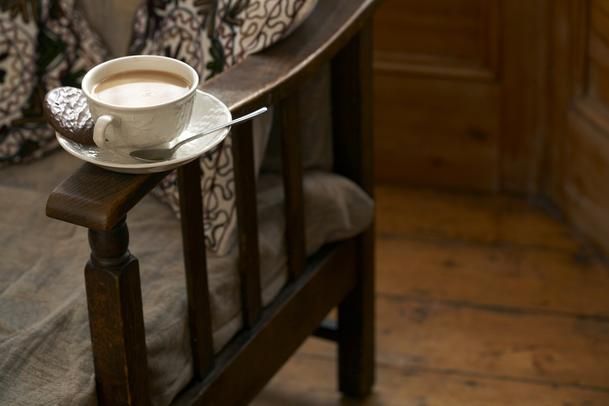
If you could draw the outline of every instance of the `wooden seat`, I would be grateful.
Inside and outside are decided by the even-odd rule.
[[[175,404],[243,404],[253,398],[305,339],[315,331],[321,336],[337,342],[339,358],[339,390],[350,396],[366,396],[374,382],[373,227],[354,238],[322,249],[307,259],[304,247],[304,227],[299,128],[294,124],[299,111],[293,95],[301,83],[325,63],[331,62],[334,159],[335,172],[350,178],[372,196],[371,49],[371,15],[377,2],[373,0],[322,1],[306,22],[287,39],[266,51],[255,55],[204,85],[203,89],[224,101],[235,115],[261,105],[280,105],[281,132],[290,282],[267,308],[261,306],[256,195],[251,123],[234,129],[233,146],[239,242],[239,268],[244,329],[218,354],[214,356],[207,280],[204,238],[199,164],[195,161],[178,169],[182,226],[194,377],[191,383],[176,400]],[[92,255],[85,268],[88,307],[99,404],[150,404],[138,260],[129,253],[126,217],[130,209],[167,174],[129,175],[108,172],[85,163],[80,169],[58,186],[48,199],[46,215],[88,228]],[[338,327],[320,324],[331,309],[338,306]]]

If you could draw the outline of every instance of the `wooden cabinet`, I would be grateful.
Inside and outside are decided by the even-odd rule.
[[[504,190],[529,192],[536,189],[540,151],[537,144],[530,140],[540,138],[540,92],[544,91],[545,51],[544,32],[546,25],[545,0],[385,0],[375,19],[375,85],[376,173],[379,181],[491,191]]]
[[[500,191],[547,197],[561,208],[571,222],[609,252],[609,0],[385,0],[375,20],[375,131],[376,175],[380,182],[484,191]]]

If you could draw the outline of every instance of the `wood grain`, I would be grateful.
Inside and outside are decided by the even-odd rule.
[[[281,121],[281,153],[282,173],[285,201],[286,234],[288,258],[288,271],[290,280],[293,280],[302,273],[306,259],[304,202],[303,197],[303,171],[301,147],[301,133],[297,125],[300,115],[298,104],[298,100],[294,94],[286,98],[280,106]]]
[[[548,42],[549,11],[553,2],[548,0],[514,0],[502,2],[502,29],[501,82],[502,90],[501,137],[499,147],[499,169],[501,190],[529,195],[537,195],[543,175],[540,170],[545,147],[546,127],[546,115],[548,100],[548,72],[551,65],[547,52]]]
[[[180,199],[180,212],[183,252],[188,304],[189,328],[193,361],[193,375],[196,380],[201,380],[213,366],[214,360],[212,329],[212,319],[209,294],[203,212],[203,202],[201,188],[201,178],[202,174],[199,159],[179,168],[177,176]]]
[[[329,406],[402,406],[406,405],[423,406],[441,406],[445,405],[458,406],[518,405],[529,406],[579,405],[602,406],[609,403],[609,394],[605,392],[513,379],[487,376],[465,372],[422,367],[414,367],[404,370],[382,365],[378,367],[378,382],[372,395],[365,401],[358,401],[342,398],[335,391],[334,360],[330,348],[324,356],[305,354],[312,338],[303,348],[279,373],[262,393],[250,405],[255,406],[277,406],[281,405],[306,406],[320,405]]]
[[[588,238],[595,242],[605,252],[609,252],[609,216],[605,215],[609,207],[609,196],[605,182],[609,164],[609,121],[607,117],[609,109],[609,49],[607,45],[609,30],[606,3],[598,1],[560,0],[553,9],[550,38],[554,68],[551,75],[550,109],[551,129],[547,157],[544,168],[549,175],[545,183],[545,190],[565,213],[567,218]]]
[[[472,195],[379,187],[376,193],[379,211],[379,228],[408,217],[410,221],[394,228],[391,235],[377,234],[377,383],[373,394],[366,402],[351,402],[333,392],[335,349],[330,342],[309,339],[255,401],[253,405],[337,405],[341,404],[426,405],[605,405],[609,400],[609,369],[607,362],[609,351],[609,296],[609,264],[567,231],[567,227],[540,208],[527,206],[526,201],[504,196],[486,197]],[[511,208],[511,221],[494,222],[495,233],[504,236],[500,244],[485,235],[490,218],[504,216],[506,208]],[[516,226],[522,227],[520,234],[506,231]],[[533,239],[523,239],[522,234],[532,234]]]
[[[413,299],[431,299],[450,303],[475,306],[506,312],[523,309],[527,312],[560,316],[596,317],[609,320],[609,311],[606,298],[609,287],[609,274],[604,260],[583,251],[574,253],[518,246],[504,247],[445,241],[431,241],[410,236],[406,238],[387,238],[377,245],[378,256],[377,267],[384,269],[377,279],[378,289],[389,295],[400,295]]]
[[[254,397],[304,341],[336,303],[340,301],[355,285],[357,276],[353,271],[355,267],[355,247],[352,240],[337,245],[326,247],[309,259],[305,272],[294,282],[285,287],[270,305],[263,310],[260,321],[253,328],[238,335],[217,355],[216,366],[204,381],[185,390],[176,400],[175,405],[189,405],[193,403],[206,405],[245,404]]]
[[[128,212],[142,198],[159,183],[167,173],[158,173],[150,175],[131,175],[112,172],[102,169],[87,162],[72,175],[57,186],[48,198],[46,209],[47,216],[95,230],[111,230]]]
[[[591,2],[587,5],[588,15],[587,27],[588,41],[587,70],[586,75],[587,83],[585,83],[586,89],[590,97],[597,100],[604,111],[605,115],[609,112],[609,7],[606,2],[596,0]]]
[[[570,131],[567,135],[565,155],[566,162],[569,162],[563,181],[564,205],[569,219],[590,238],[598,244],[605,252],[609,252],[609,192],[606,181],[609,174],[609,128],[600,128],[595,126],[583,117],[573,113],[570,117]]]
[[[569,229],[555,219],[561,219],[556,208],[544,201],[528,201],[512,197],[480,194],[474,197],[457,193],[446,193],[430,190],[412,190],[391,186],[377,188],[377,228],[380,236],[388,238],[413,238],[441,242],[469,243],[475,245],[485,244],[496,246],[538,248],[542,250],[565,250],[574,254],[578,252],[582,242],[573,238]],[[539,211],[546,211],[552,216],[540,216]]]
[[[374,110],[376,175],[380,182],[482,190],[499,190],[499,175],[498,169],[501,110],[501,86],[497,78],[500,49],[499,1],[462,0],[404,1],[390,0],[383,4],[375,18],[375,65]]]
[[[499,86],[493,83],[464,82],[433,78],[423,78],[377,71],[375,75],[374,112],[376,177],[382,182],[409,185],[442,187],[492,191],[499,190],[498,155],[500,121]]]
[[[237,232],[238,236],[239,252],[238,269],[240,282],[241,300],[241,308],[244,326],[249,329],[256,324],[262,308],[258,233],[256,181],[253,144],[253,128],[251,121],[234,128],[232,138],[232,148],[234,167],[235,189],[235,200],[238,228]]]
[[[438,0],[423,2],[412,0],[386,0],[376,16],[375,61],[375,70],[386,72],[398,72],[429,76],[451,77],[461,79],[492,80],[497,76],[498,40],[498,18],[500,2],[483,0]]]
[[[377,335],[378,346],[384,350],[378,357],[379,362],[402,368],[421,366],[445,369],[456,369],[492,376],[518,377],[574,386],[581,385],[591,389],[608,387],[609,364],[600,361],[609,353],[608,323],[592,319],[543,315],[521,311],[491,311],[479,307],[435,301],[385,297],[381,295],[377,303],[379,317]]]
[[[473,196],[424,190],[411,190],[385,186],[377,188],[377,235],[381,240],[377,244],[377,268],[382,270],[377,279],[379,289],[386,293],[497,306],[507,308],[520,307],[535,311],[590,316],[607,316],[606,292],[609,287],[609,277],[605,260],[578,237],[574,237],[566,226],[549,215],[544,215],[544,207],[532,207],[524,200],[503,196]]]
[[[373,155],[373,132],[371,112],[372,102],[372,24],[368,23],[336,56],[332,61],[332,90],[334,170],[353,181],[372,197],[374,192]],[[340,303],[338,309],[338,362],[339,390],[347,396],[362,397],[369,395],[375,380],[375,340],[374,336],[375,324],[374,311],[375,307],[374,290],[374,225],[372,224],[355,238],[356,248],[355,269],[357,282],[355,287]]]
[[[548,56],[547,41],[549,2],[545,0],[524,1],[432,0],[424,2],[391,0],[384,3],[376,17],[375,66],[375,82],[376,174],[381,182],[482,191],[506,191],[534,195],[539,190],[546,133]]]
[[[141,291],[138,260],[128,252],[129,233],[124,218],[116,227],[109,231],[89,231],[89,240],[92,252],[91,257],[85,268],[85,279],[88,313],[94,364],[97,397],[101,405],[150,405],[150,396],[148,382],[147,354],[144,328]]]
[[[568,219],[605,251],[609,253],[609,217],[605,213],[609,207],[609,195],[603,181],[609,159],[609,147],[605,141],[609,135],[609,8],[603,0],[459,1],[434,0],[423,2],[390,0],[384,4],[376,18],[375,108],[376,148],[376,174],[381,182],[480,191],[500,191],[533,196],[546,195],[565,212]],[[481,66],[488,71],[497,75],[481,74]]]

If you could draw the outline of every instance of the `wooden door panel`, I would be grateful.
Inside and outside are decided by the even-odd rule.
[[[416,73],[444,74],[450,76],[458,73],[464,69],[489,77],[495,74],[497,58],[497,30],[498,2],[486,0],[435,0],[431,1],[409,0],[386,0],[377,17],[376,35],[375,39],[376,65],[381,70],[395,70]]]
[[[537,191],[544,136],[545,115],[544,106],[548,72],[546,55],[548,11],[552,3],[548,0],[387,0],[380,9],[375,22],[376,136],[376,173],[379,181],[486,191],[507,191],[533,194]],[[409,160],[401,159],[407,146]],[[389,112],[400,115],[403,120],[396,120]],[[427,137],[420,132],[424,126]]]
[[[561,207],[571,221],[609,253],[609,0],[386,0],[377,17],[375,31],[375,86],[376,174],[380,180],[403,184],[536,194],[544,192]]]
[[[383,179],[421,186],[437,185],[466,187],[472,189],[496,189],[497,175],[497,150],[499,127],[499,99],[497,86],[486,83],[425,79],[382,72],[376,75],[376,97],[384,101],[375,112],[375,131],[384,137],[375,143],[377,163],[377,176]]]
[[[482,190],[496,190],[498,185],[498,155],[501,97],[499,90],[497,61],[500,48],[498,34],[499,0],[386,0],[378,13],[375,24],[375,115],[377,178],[381,181],[421,185],[443,186]]]

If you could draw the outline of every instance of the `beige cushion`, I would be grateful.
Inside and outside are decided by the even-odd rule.
[[[330,67],[327,63],[321,70],[300,86],[297,95],[297,100],[299,113],[297,126],[301,137],[301,155],[303,167],[307,170],[314,169],[328,171],[332,170],[333,162],[331,105],[331,91],[330,84],[331,78]],[[265,172],[281,172],[281,129],[275,125],[270,137],[261,170]]]
[[[80,405],[94,403],[95,387],[83,278],[83,267],[89,255],[86,229],[45,217],[44,208],[49,191],[82,163],[62,151],[32,164],[8,168],[0,181],[0,245],[3,251],[0,266],[0,405]],[[154,405],[166,405],[189,382],[192,372],[180,229],[179,223],[168,208],[148,196],[129,215],[130,249],[140,262],[150,384]],[[361,231],[372,219],[372,202],[354,183],[339,176],[320,172],[306,174],[303,186],[305,201],[306,242],[309,255],[326,242],[347,238]],[[286,281],[285,234],[283,211],[283,189],[281,180],[277,175],[261,176],[258,186],[262,296],[264,304],[270,303]],[[208,254],[208,271],[215,349],[219,350],[241,327],[238,275],[236,265],[238,256],[236,246],[224,257]]]
[[[103,39],[114,57],[126,55],[132,31],[132,27],[135,11],[142,0],[77,0],[77,4],[81,9],[92,27]]]

